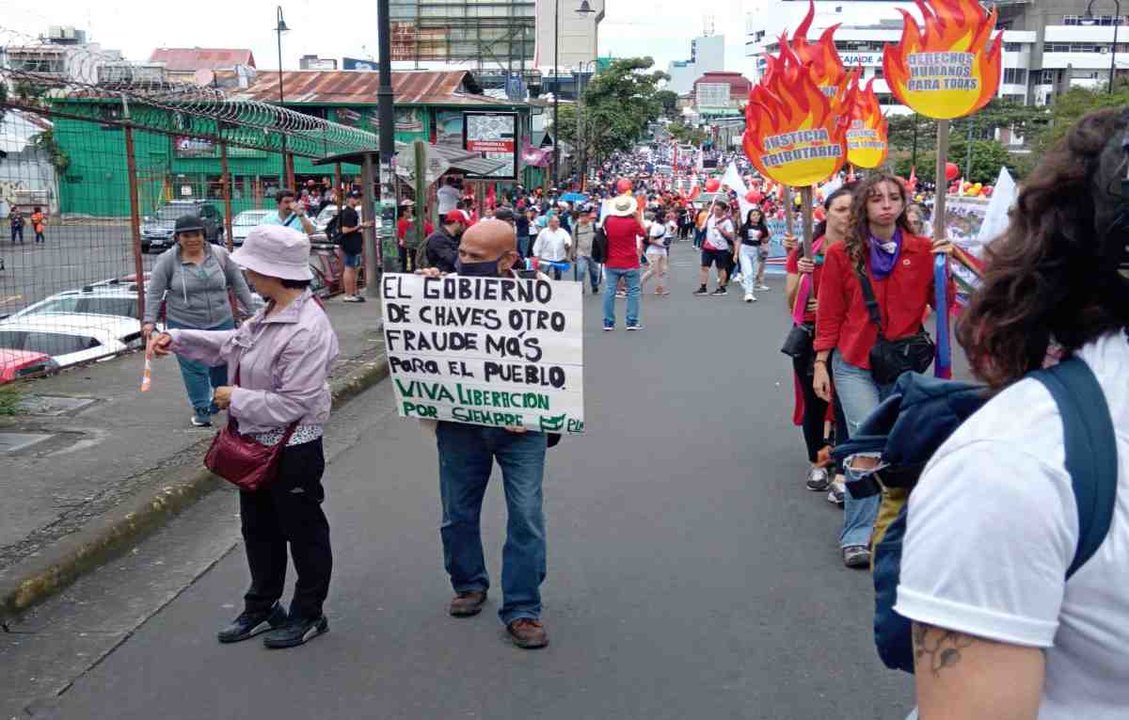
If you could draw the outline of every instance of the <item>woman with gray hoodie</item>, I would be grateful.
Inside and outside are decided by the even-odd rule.
[[[154,329],[157,317],[164,307],[168,329],[224,330],[236,327],[231,295],[233,291],[246,316],[250,315],[255,305],[252,294],[238,266],[229,260],[229,254],[225,248],[207,243],[204,238],[204,225],[198,216],[186,215],[177,219],[174,236],[177,243],[158,258],[151,271],[148,292],[153,301],[146,305],[143,330],[146,339]],[[192,426],[207,427],[211,425],[211,416],[219,411],[213,400],[213,389],[228,384],[226,364],[214,367],[178,356],[178,361],[189,400],[193,408]]]

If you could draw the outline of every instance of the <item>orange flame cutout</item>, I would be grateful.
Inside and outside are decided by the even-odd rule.
[[[809,0],[809,11],[794,33],[790,47],[781,41],[782,56],[790,50],[797,60],[799,65],[809,67],[816,84],[829,96],[840,96],[845,92],[847,84],[847,74],[834,43],[834,34],[841,24],[832,25],[825,30],[814,44],[808,42],[807,36],[815,17],[814,0]]]
[[[986,13],[977,0],[914,0],[924,16],[923,30],[908,12],[900,10],[906,20],[899,45],[887,45],[884,50],[884,75],[892,91],[901,102],[923,115],[938,119],[959,118],[979,110],[996,95],[1002,75],[1002,32],[991,38],[997,17],[996,9]]]
[[[886,160],[888,149],[888,130],[886,118],[882,114],[878,99],[873,89],[874,77],[863,88],[853,85],[848,95],[848,110],[850,121],[846,134],[848,152],[847,161],[855,166],[863,168],[876,168]]]
[[[746,131],[743,142],[745,153],[761,174],[777,182],[794,186],[804,186],[818,183],[839,170],[846,159],[846,115],[840,113],[836,103],[820,89],[808,68],[795,62],[794,54],[782,53],[780,58],[770,58],[770,67],[763,81],[751,91],[746,109]]]

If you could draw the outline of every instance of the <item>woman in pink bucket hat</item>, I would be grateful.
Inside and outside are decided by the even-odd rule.
[[[263,643],[269,648],[285,648],[302,644],[329,629],[321,608],[329,590],[332,560],[328,523],[321,506],[325,494],[321,482],[324,467],[322,432],[330,413],[331,399],[327,376],[338,351],[338,340],[320,303],[310,290],[309,241],[304,234],[282,226],[266,225],[254,228],[231,258],[246,270],[249,281],[269,303],[254,317],[236,330],[171,330],[152,339],[151,347],[156,356],[172,353],[214,366],[227,363],[229,385],[215,389],[215,401],[237,425],[238,432],[269,448],[286,439],[274,481],[253,492],[240,490],[240,515],[251,579],[243,613],[217,635],[221,643],[237,642],[267,631]],[[288,613],[281,605],[288,559],[288,548],[298,576]]]

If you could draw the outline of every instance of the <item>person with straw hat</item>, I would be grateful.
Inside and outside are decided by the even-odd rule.
[[[241,641],[268,630],[263,643],[270,649],[298,646],[329,629],[322,607],[328,592],[332,566],[329,525],[321,506],[325,496],[321,481],[325,463],[321,436],[332,405],[327,377],[338,352],[338,340],[320,301],[310,292],[309,240],[303,233],[278,225],[260,225],[251,231],[242,247],[233,252],[232,260],[245,269],[252,284],[269,303],[238,330],[170,330],[151,339],[150,350],[159,357],[171,353],[213,366],[227,363],[230,384],[215,389],[214,400],[238,426],[238,432],[269,448],[285,441],[274,482],[253,492],[240,490],[240,516],[252,583],[244,598],[244,612],[217,635],[221,644]],[[280,604],[289,557],[298,573],[289,613]]]
[[[639,202],[630,194],[630,187],[626,186],[628,190],[605,203],[603,226],[607,239],[607,256],[605,264],[606,282],[603,303],[603,329],[612,332],[615,328],[615,296],[618,283],[622,278],[626,285],[627,304],[626,313],[626,330],[637,331],[642,329],[639,317],[641,289],[640,258],[641,251],[640,239],[646,232],[641,219]],[[625,187],[622,180],[620,187]]]

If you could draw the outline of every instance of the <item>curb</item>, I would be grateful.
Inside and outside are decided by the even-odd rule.
[[[198,464],[211,441],[210,437],[181,453],[196,458],[188,467],[169,475],[168,468],[160,465],[148,471],[160,486],[155,492],[151,487],[93,522],[88,526],[48,547],[42,552],[10,567],[12,578],[0,580],[0,625],[7,623],[32,607],[59,593],[80,577],[124,553],[212,491],[226,487],[226,483]],[[389,372],[385,354],[380,350],[372,359],[361,362],[339,379],[331,382],[332,407],[336,409],[387,377]]]

